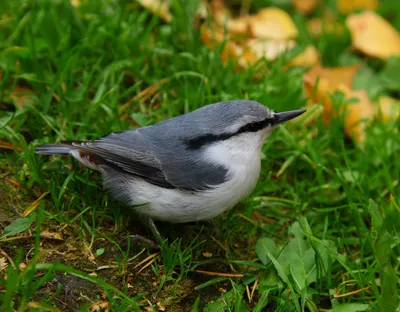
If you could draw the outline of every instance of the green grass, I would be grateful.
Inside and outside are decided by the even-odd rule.
[[[211,51],[201,43],[199,32],[195,27],[195,2],[171,1],[174,19],[168,25],[133,1],[82,1],[80,8],[75,8],[67,1],[1,1],[0,10],[0,70],[2,77],[0,84],[0,141],[10,143],[13,149],[0,151],[0,227],[6,230],[0,238],[0,311],[42,310],[85,311],[92,305],[106,302],[112,311],[126,311],[165,307],[167,311],[384,311],[396,311],[399,307],[400,206],[398,181],[400,174],[400,146],[397,122],[375,122],[369,127],[365,146],[360,148],[344,136],[340,119],[327,126],[318,118],[312,126],[306,127],[300,123],[283,126],[272,134],[265,144],[261,175],[256,190],[238,206],[215,220],[216,234],[202,226],[160,224],[160,230],[168,238],[157,255],[129,241],[129,234],[150,235],[139,223],[103,192],[98,175],[65,157],[40,157],[34,154],[35,145],[71,139],[92,139],[111,132],[146,125],[187,112],[213,102],[246,98],[258,101],[275,110],[295,109],[305,105],[302,87],[302,69],[282,70],[285,59],[269,64],[269,72],[260,80],[253,79],[258,67],[237,73],[232,63],[221,62],[218,50]],[[335,66],[362,61],[361,56],[348,51],[349,35],[312,39],[305,31],[305,17],[293,12],[300,31],[299,47],[313,43],[321,49],[324,65]],[[374,60],[366,60],[365,69],[376,81],[373,86],[360,76],[359,85],[367,88],[371,96],[387,93],[398,95],[397,74],[390,71],[400,60],[392,59],[393,67]],[[12,96],[15,86],[30,88],[32,100],[18,104]],[[48,190],[47,195],[27,218],[20,216],[29,205]],[[156,91],[139,98],[140,91],[158,84]],[[224,276],[207,276],[202,271],[236,274]],[[46,232],[61,237],[46,238]]]

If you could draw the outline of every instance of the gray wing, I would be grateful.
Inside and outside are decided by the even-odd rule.
[[[167,188],[175,188],[177,187],[169,182],[163,171],[160,163],[151,151],[147,142],[137,131],[129,131],[128,141],[121,133],[113,133],[97,140],[80,142],[72,142],[72,145],[81,152],[98,157],[107,165],[112,168],[136,175],[153,184]]]
[[[170,128],[160,129],[166,131],[160,131],[153,126],[139,129],[113,133],[97,140],[78,143],[73,145],[79,150],[98,157],[105,161],[107,165],[114,168],[140,177],[150,183],[166,188],[177,188],[192,191],[206,190],[226,181],[227,168],[213,164],[202,160],[197,151],[191,151],[185,150],[184,138],[168,130]],[[180,131],[177,133],[185,133],[185,131]],[[157,131],[157,135],[154,134],[153,131]]]

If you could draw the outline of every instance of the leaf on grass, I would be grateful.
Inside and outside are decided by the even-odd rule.
[[[230,37],[225,36],[223,31],[217,28],[210,28],[203,25],[201,29],[201,38],[203,43],[207,45],[211,49],[215,49],[225,40],[221,53],[221,59],[225,62],[231,59],[237,59],[243,50],[240,46],[233,41],[228,38]]]
[[[26,208],[22,215],[25,217],[32,213],[39,205],[41,201],[44,197],[50,193],[48,190],[47,192],[45,192],[37,199],[31,204]]]
[[[4,228],[3,232],[0,236],[0,239],[7,238],[5,237],[15,236],[15,235],[23,232],[30,228],[35,219],[35,213],[33,213],[28,216],[24,218],[20,218],[15,220],[5,228]]]
[[[282,10],[278,8],[265,8],[260,10],[257,14],[249,17],[250,30],[253,37],[266,39],[285,40],[297,37],[298,33],[297,29],[294,23],[289,14]]]
[[[345,304],[340,304],[335,306],[331,311],[332,312],[352,312],[365,311],[369,309],[369,305],[368,304],[356,303],[343,303]]]
[[[42,231],[40,234],[40,236],[41,238],[57,240],[62,241],[64,240],[63,235],[62,237],[61,233],[55,232]]]
[[[291,275],[295,281],[297,286],[301,289],[310,284],[317,281],[317,271],[316,252],[303,232],[299,222],[294,222],[290,229],[290,233],[294,236],[282,251],[277,259],[284,269],[286,273]],[[320,258],[317,265],[326,267],[329,260],[329,256],[325,247],[323,244],[328,242],[323,240],[322,243],[315,243],[315,247]]]
[[[268,252],[272,254],[273,255],[275,255],[276,251],[276,244],[271,238],[267,237],[263,237],[263,238],[258,239],[255,249],[257,255],[263,264],[265,265],[271,260],[268,256]]]
[[[76,8],[78,8],[80,6],[81,2],[81,0],[70,0],[71,5]]]
[[[397,267],[395,270],[392,265],[389,261],[381,269],[381,296],[380,303],[382,310],[380,311],[392,311],[397,308],[398,308],[399,304],[399,297],[397,287],[398,282],[397,271]]]
[[[370,198],[369,200],[368,211],[371,217],[372,222],[372,226],[373,230],[378,231],[381,229],[383,222],[383,218],[382,213],[379,208],[376,202],[374,201]]]
[[[270,40],[254,39],[250,39],[247,44],[251,53],[255,56],[249,60],[254,62],[261,58],[265,58],[270,61],[276,60],[278,56],[287,51],[295,47],[296,43],[294,40]]]
[[[355,12],[359,10],[375,10],[378,6],[378,0],[337,0],[336,4],[339,11],[344,14],[349,14]]]
[[[357,72],[361,65],[357,65],[338,67],[328,67],[316,66],[311,70],[306,73],[305,79],[311,82],[313,88],[318,78],[322,78],[326,79],[329,84],[331,88],[337,88],[340,84],[344,85],[349,88],[352,87],[356,72]]]
[[[201,40],[211,49],[215,49],[219,44],[224,43],[221,54],[222,61],[232,60],[238,65],[238,69],[245,69],[254,64],[261,58],[265,58],[270,61],[274,60],[280,55],[286,51],[292,49],[297,43],[292,39],[296,37],[298,33],[297,29],[289,15],[284,11],[278,8],[265,8],[260,10],[257,14],[236,18],[232,18],[230,11],[227,9],[222,0],[215,0],[211,2],[211,13],[215,24],[210,27],[203,25],[201,29]],[[294,61],[294,65],[304,65],[315,64],[315,52],[312,48],[305,51],[305,55]]]
[[[358,143],[363,143],[365,139],[365,131],[369,121],[370,122],[373,119],[375,110],[365,90],[350,90],[345,86],[339,86],[339,90],[343,92],[347,99],[354,99],[357,103],[346,103],[343,107],[343,114],[345,115],[345,121],[344,130],[346,134],[350,137],[354,138]],[[339,114],[342,113],[339,109]]]
[[[353,137],[357,142],[362,143],[365,139],[365,130],[367,123],[363,121],[370,121],[374,116],[375,110],[365,90],[351,90],[355,74],[359,68],[359,64],[351,66],[334,68],[323,68],[319,66],[316,67],[304,75],[304,86],[306,95],[309,97],[309,104],[320,103],[324,105],[323,119],[326,124],[330,123],[332,119],[341,116],[345,116],[344,124],[344,130],[348,136]],[[342,102],[337,109],[333,106],[332,95],[337,91],[343,93],[344,97]]]
[[[353,47],[365,54],[382,59],[386,59],[392,56],[400,55],[400,34],[390,23],[373,11],[367,11],[362,13],[350,15],[346,20],[346,24],[350,31]]]
[[[306,286],[306,281],[307,275],[305,270],[305,266],[303,261],[298,254],[294,252],[290,252],[289,254],[288,252],[288,259],[290,264],[289,266],[291,275],[299,292]]]
[[[170,12],[168,1],[164,0],[138,0],[139,3],[144,7],[148,9],[153,13],[160,17],[160,18],[166,22],[170,23],[172,19],[172,16]]]
[[[303,13],[307,14],[313,11],[320,2],[320,0],[292,0],[293,5],[295,8],[297,10]]]
[[[314,46],[310,45],[305,48],[303,52],[290,61],[287,65],[288,66],[299,66],[310,67],[315,66],[320,63],[320,53]]]
[[[396,120],[400,117],[400,101],[391,97],[387,96],[383,96],[378,99],[376,107],[376,116],[383,121]]]

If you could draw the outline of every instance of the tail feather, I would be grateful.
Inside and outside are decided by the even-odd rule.
[[[34,149],[37,154],[50,155],[68,155],[71,151],[76,149],[77,148],[72,145],[72,141],[68,142],[62,142],[58,144],[46,144],[38,146]]]

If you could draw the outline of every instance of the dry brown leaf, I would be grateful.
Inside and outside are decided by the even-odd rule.
[[[344,129],[346,134],[350,137],[354,138],[358,143],[363,143],[365,139],[365,130],[368,123],[373,119],[375,110],[365,90],[351,90],[342,84],[338,89],[343,92],[347,99],[358,99],[358,102],[344,105],[343,112],[345,115],[345,122]]]
[[[224,35],[223,31],[216,29],[211,29],[205,26],[201,27],[201,36],[202,42],[206,44],[210,49],[215,49],[217,45],[221,43],[224,39]],[[231,58],[235,59],[241,54],[243,49],[237,44],[233,41],[227,38],[221,53],[221,57],[224,62]]]
[[[294,23],[289,14],[282,10],[278,8],[265,8],[260,10],[257,14],[249,17],[249,21],[251,33],[254,37],[258,38],[271,39],[282,40],[289,39],[297,37],[298,33],[297,29]]]
[[[207,251],[206,251],[202,253],[204,257],[209,258],[211,258],[213,254],[211,252]]]
[[[320,0],[292,0],[293,4],[294,7],[299,11],[303,13],[307,14],[313,11],[318,4],[319,4]]]
[[[354,12],[358,10],[375,10],[378,6],[379,5],[378,0],[337,0],[336,2],[338,10],[342,13],[345,14],[349,14]]]
[[[247,16],[243,17],[233,18],[231,13],[222,0],[214,0],[210,2],[211,15],[217,26],[222,29],[226,29],[229,34],[236,34],[247,35],[249,32],[249,21]]]
[[[32,98],[34,94],[32,90],[26,87],[18,86],[16,86],[13,90],[10,96],[10,97],[16,104],[19,109],[22,109],[25,104],[33,104],[34,102]]]
[[[350,90],[352,87],[354,78],[357,71],[360,67],[360,65],[356,65],[340,67],[331,67],[333,68],[328,67],[316,66],[311,70],[307,73],[305,77],[309,80],[316,81],[317,77],[326,78],[331,87],[334,88],[342,84],[346,85]]]
[[[320,54],[318,50],[313,46],[309,45],[311,46],[307,46],[305,50],[300,54],[290,61],[287,65],[290,66],[298,66],[311,67],[316,65],[320,63]]]
[[[225,25],[226,21],[232,18],[231,13],[227,7],[226,8],[225,4],[223,0],[211,0],[210,3],[210,12],[213,19],[216,23],[217,25],[221,26]]]
[[[350,30],[353,47],[370,56],[386,59],[391,56],[400,55],[400,35],[396,29],[386,20],[372,11],[367,11],[360,14],[349,15],[345,23]]]
[[[170,12],[169,7],[168,1],[164,0],[138,0],[139,3],[144,7],[148,9],[153,13],[160,17],[160,18],[166,22],[171,22],[172,18],[172,16]]]
[[[10,143],[9,142],[1,141],[0,141],[0,149],[15,150],[22,151],[24,150],[20,147],[16,147]]]
[[[56,232],[41,231],[40,236],[41,238],[57,240],[63,241],[64,239],[60,233]]]
[[[89,311],[91,312],[104,311],[109,309],[109,307],[110,307],[108,302],[97,302],[99,303],[94,303],[90,306]]]
[[[344,34],[344,27],[338,22],[334,20],[330,19],[313,18],[307,21],[307,28],[310,34],[315,37],[319,37],[325,34],[340,35]]]
[[[157,304],[158,310],[159,311],[166,311],[166,307],[159,301],[155,304]]]
[[[398,119],[400,116],[400,101],[397,99],[387,96],[383,96],[378,99],[378,100],[376,104],[376,116],[381,119],[385,121],[394,120]]]

